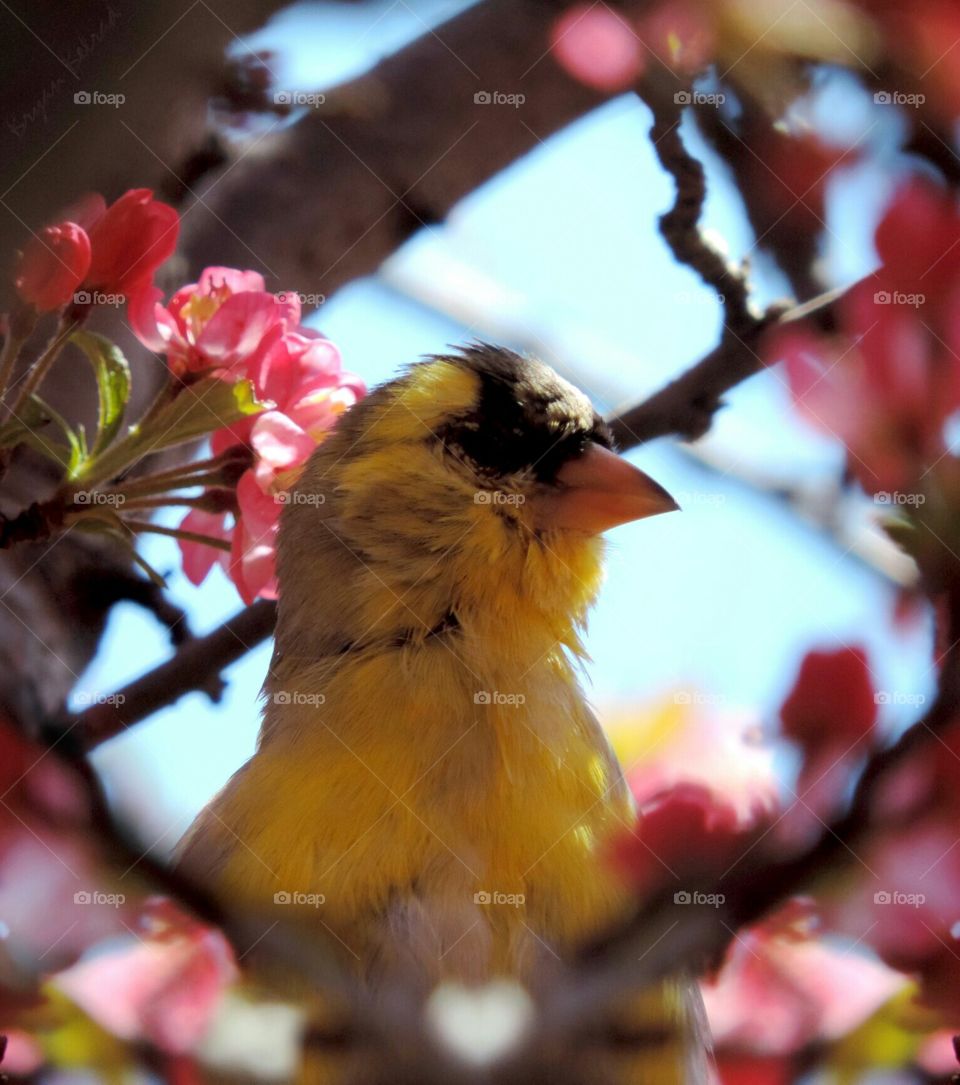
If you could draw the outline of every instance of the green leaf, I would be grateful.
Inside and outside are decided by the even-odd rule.
[[[245,379],[234,382],[217,378],[206,378],[184,388],[173,400],[158,411],[142,431],[135,427],[131,429],[138,445],[149,451],[164,449],[188,442],[262,412],[266,407],[256,400],[251,382]]]
[[[267,406],[256,400],[251,382],[247,380],[232,381],[215,378],[205,378],[180,390],[174,398],[165,402],[161,396],[148,412],[143,421],[130,427],[125,437],[85,463],[76,478],[88,482],[93,482],[116,478],[133,464],[149,454],[192,441],[266,410]]]
[[[97,434],[93,445],[92,454],[97,455],[110,445],[120,428],[130,393],[130,372],[128,362],[120,349],[103,335],[78,329],[70,338],[85,354],[93,367],[98,386],[99,406]]]
[[[70,425],[64,417],[39,396],[35,394],[30,397],[30,401],[48,421],[54,421],[67,439],[68,445],[64,445],[38,430],[31,429],[24,437],[24,441],[40,453],[56,460],[67,470],[68,477],[72,477],[86,459],[86,442]]]

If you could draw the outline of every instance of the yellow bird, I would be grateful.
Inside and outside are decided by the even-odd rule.
[[[505,975],[542,990],[570,949],[625,913],[627,892],[603,860],[604,843],[636,817],[620,768],[578,684],[584,622],[601,584],[604,529],[677,508],[667,491],[612,451],[609,430],[585,396],[546,365],[500,348],[478,344],[414,365],[352,408],[309,461],[283,513],[278,545],[279,615],[258,750],[198,819],[187,837],[181,863],[228,900],[266,909],[281,902],[337,938],[346,961],[372,989],[399,974],[425,992],[444,979],[475,985]],[[703,1050],[694,1037],[696,1009],[686,991],[668,985],[637,1002],[645,1021],[664,1037],[635,1058],[624,1081],[691,1082]]]

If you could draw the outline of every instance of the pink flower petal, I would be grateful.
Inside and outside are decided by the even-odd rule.
[[[263,277],[258,273],[250,270],[244,271],[226,267],[212,266],[203,270],[196,285],[200,293],[207,294],[225,287],[232,294],[247,292],[262,292],[266,289]]]
[[[268,540],[276,532],[281,506],[274,496],[263,491],[257,482],[253,472],[247,470],[241,478],[237,488],[237,499],[242,519],[245,524],[248,536],[257,544]]]
[[[160,327],[161,317],[165,322],[169,331],[169,315],[160,303],[163,295],[161,290],[148,282],[136,287],[128,299],[128,317],[132,330],[141,343],[151,351],[163,352],[170,336],[161,334]]]
[[[182,558],[182,565],[184,573],[192,584],[198,586],[205,580],[214,566],[223,563],[225,553],[214,547],[201,543],[182,540],[178,540]],[[226,541],[229,537],[226,527],[227,514],[221,513],[213,513],[195,509],[188,513],[179,526],[183,530],[214,537]]]
[[[277,598],[277,587],[275,571],[275,549],[272,541],[255,543],[245,530],[242,519],[237,525],[234,532],[230,563],[230,574],[244,602],[250,604],[258,597]]]
[[[595,89],[607,92],[624,90],[635,82],[645,66],[646,58],[642,44],[627,20],[602,3],[592,4],[583,3],[570,8],[555,22],[551,38],[551,48],[554,59],[574,78]]]
[[[278,323],[282,314],[273,295],[246,292],[231,296],[223,303],[206,324],[197,340],[197,350],[213,365],[229,368],[246,359],[259,345],[267,331]]]
[[[316,447],[316,441],[290,418],[281,412],[276,410],[266,412],[255,419],[251,432],[250,441],[258,456],[275,469],[286,469],[303,464]]]

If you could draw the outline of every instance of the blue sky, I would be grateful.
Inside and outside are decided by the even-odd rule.
[[[720,326],[720,305],[688,269],[675,265],[656,229],[657,216],[671,204],[672,185],[658,167],[647,137],[649,114],[637,100],[624,96],[555,136],[461,203],[445,225],[420,232],[387,264],[380,275],[351,284],[323,305],[312,321],[340,346],[345,364],[372,385],[388,378],[403,364],[475,336],[491,336],[523,348],[532,344],[607,411],[638,400],[712,348]],[[590,627],[592,698],[602,716],[684,689],[700,689],[728,709],[771,723],[803,650],[855,642],[869,645],[879,688],[925,694],[932,688],[927,629],[891,633],[891,582],[737,475],[810,485],[836,477],[843,457],[837,444],[811,432],[793,417],[780,375],[767,371],[735,390],[700,453],[724,466],[713,470],[670,441],[659,441],[630,455],[680,498],[684,513],[618,528],[611,534],[608,582]],[[264,645],[229,670],[227,693],[219,707],[195,693],[98,751],[94,757],[117,807],[134,817],[146,843],[167,851],[199,808],[253,750],[259,715],[257,696],[271,650]],[[318,4],[309,15],[294,10],[256,42],[290,46],[290,85],[313,88],[352,76],[462,3],[373,4]],[[875,167],[863,169],[833,190],[826,266],[833,281],[849,281],[872,267],[871,226],[889,188]],[[153,619],[123,604],[115,610],[101,651],[77,690],[108,693],[168,657],[171,647]],[[198,590],[179,574],[177,548],[168,540],[153,538],[143,544],[147,558],[170,577],[170,591],[200,633],[213,628],[241,606],[235,590],[218,571]],[[705,223],[737,258],[753,243],[738,200],[714,163]],[[761,271],[757,291],[765,302],[783,291],[782,281]],[[893,153],[897,122],[886,120],[873,141]],[[850,125],[873,123],[854,99],[843,118]],[[890,726],[908,723],[907,709],[891,709]],[[866,500],[852,515],[869,516]]]

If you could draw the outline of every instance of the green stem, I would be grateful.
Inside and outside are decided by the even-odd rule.
[[[132,531],[136,532],[157,534],[190,542],[194,542],[210,546],[227,552],[231,551],[231,542],[194,532],[171,528],[145,521],[131,520],[124,518],[122,522]]]
[[[157,473],[118,483],[114,488],[118,492],[122,492],[129,497],[152,494],[165,491],[203,485],[220,481],[221,468],[226,461],[223,455],[189,463]]]
[[[20,413],[29,399],[37,390],[58,356],[62,348],[80,322],[65,316],[60,319],[56,332],[28,372],[27,376],[13,405],[10,409],[14,417]]]
[[[75,478],[75,482],[96,483],[117,476],[133,467],[152,451],[140,447],[145,426],[168,404],[173,397],[174,390],[171,382],[167,382],[162,388],[144,414],[128,432],[126,436],[110,446],[98,455],[85,461]]]

